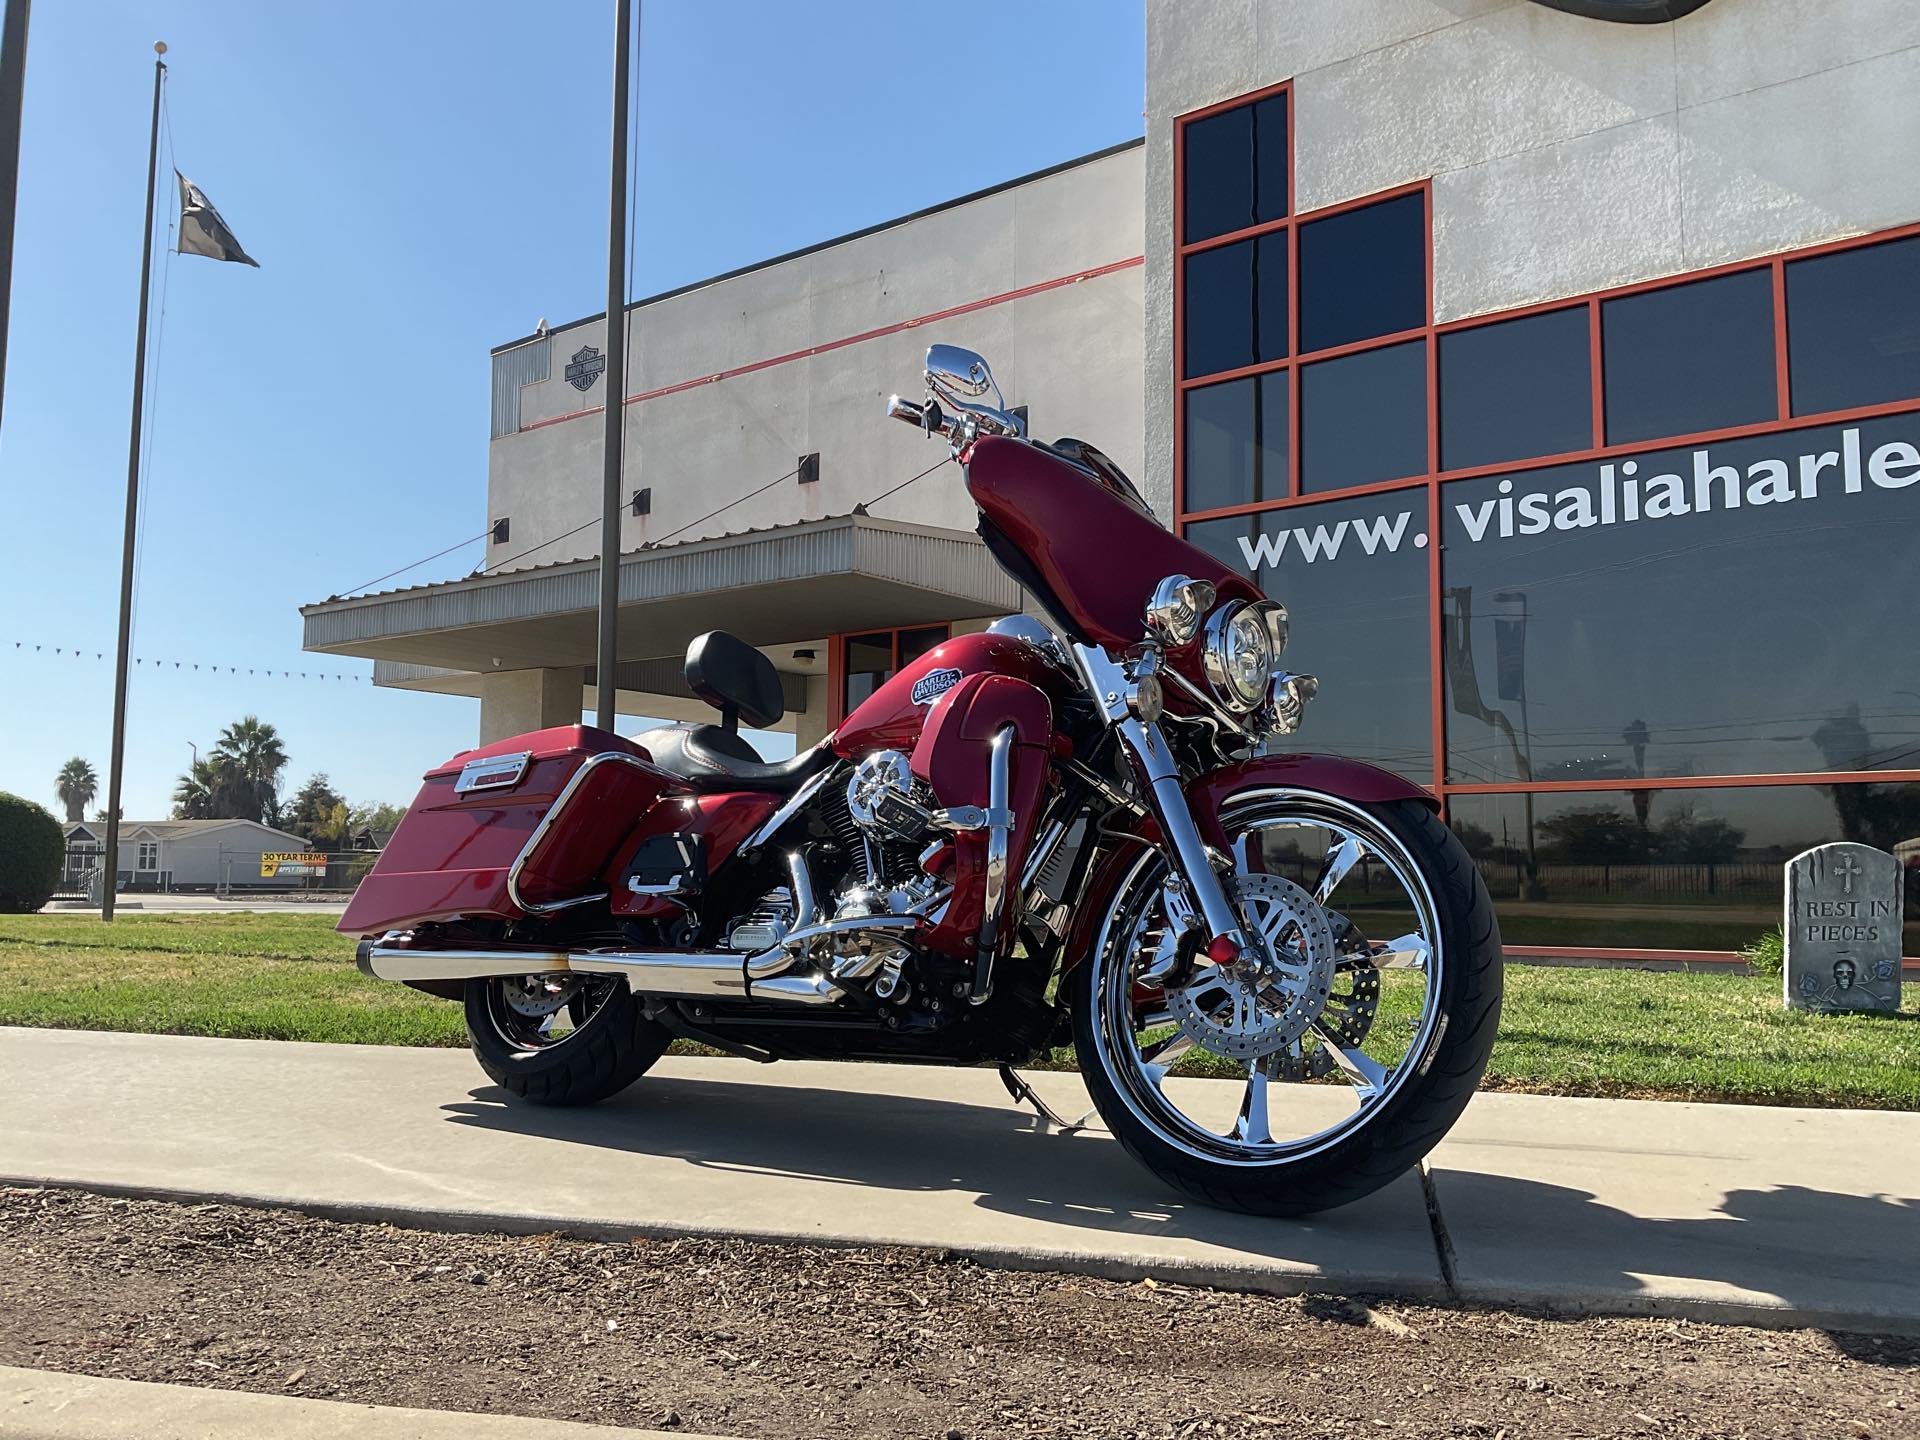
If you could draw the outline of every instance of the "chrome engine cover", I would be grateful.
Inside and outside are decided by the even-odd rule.
[[[880,750],[861,759],[848,783],[846,801],[849,814],[857,825],[874,833],[877,839],[911,843],[923,835],[932,821],[931,795],[913,774],[908,756],[894,750]]]

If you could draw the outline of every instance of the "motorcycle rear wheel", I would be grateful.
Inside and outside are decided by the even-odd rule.
[[[573,991],[546,998],[557,1002],[546,1012],[538,988],[552,977],[469,979],[465,992],[466,1023],[471,1047],[484,1072],[501,1088],[530,1103],[553,1106],[579,1106],[601,1102],[629,1086],[658,1060],[672,1037],[665,1028],[647,1019],[622,978],[579,978]],[[569,1025],[560,1025],[562,1010]]]
[[[1103,1121],[1135,1158],[1174,1188],[1209,1205],[1257,1214],[1303,1215],[1347,1204],[1383,1187],[1420,1161],[1457,1119],[1478,1086],[1493,1045],[1502,991],[1501,942],[1490,898],[1477,869],[1456,837],[1419,801],[1366,806],[1305,790],[1264,790],[1233,796],[1220,815],[1241,861],[1234,883],[1246,924],[1267,934],[1284,971],[1236,989],[1203,963],[1192,982],[1156,989],[1149,975],[1153,945],[1166,926],[1166,861],[1148,851],[1117,888],[1094,950],[1073,973],[1072,1014],[1079,1067]],[[1268,877],[1301,854],[1296,836],[1309,839],[1304,885]],[[1332,940],[1332,972],[1306,962]],[[1309,988],[1320,1008],[1281,993],[1290,986]],[[1316,933],[1309,894],[1333,923]],[[1282,1040],[1307,1013],[1315,1017],[1298,1039]],[[1392,940],[1369,940],[1365,925],[1396,934]],[[1249,864],[1247,845],[1263,858]]]

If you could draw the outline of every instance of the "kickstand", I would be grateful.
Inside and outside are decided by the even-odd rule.
[[[1068,1122],[1052,1109],[1026,1081],[1010,1065],[1002,1063],[999,1067],[998,1073],[1014,1101],[1030,1105],[1044,1122],[1057,1130],[1063,1135],[1070,1135],[1084,1130],[1097,1112],[1092,1109],[1075,1121]]]

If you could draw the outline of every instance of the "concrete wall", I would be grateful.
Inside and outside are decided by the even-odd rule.
[[[478,677],[481,704],[479,745],[486,745],[507,737],[554,726],[580,723],[584,700],[585,667],[561,667],[487,673]]]
[[[791,479],[675,537],[686,539],[845,513],[940,459],[940,447],[883,415],[884,398],[894,390],[919,398],[922,356],[934,339],[970,346],[988,356],[1011,404],[1029,404],[1037,433],[1089,438],[1132,472],[1141,465],[1141,270],[1134,267],[626,406],[627,487],[651,489],[652,513],[625,521],[623,549],[663,537],[792,470],[803,453],[821,454],[821,480],[804,488]],[[1137,257],[1143,231],[1141,151],[1135,147],[859,238],[639,307],[633,312],[626,392],[636,395],[764,361]],[[583,394],[564,379],[565,364],[583,345],[604,348],[604,321],[595,320],[553,333],[550,379],[521,388],[521,431],[491,442],[487,519],[511,518],[509,542],[490,547],[489,561],[504,560],[598,516],[603,417],[558,418],[604,401],[604,377]],[[874,508],[881,516],[970,530],[975,516],[955,471],[945,469]],[[517,561],[516,568],[596,554],[597,526]]]
[[[1164,510],[1172,505],[1172,126],[1177,115],[1292,78],[1297,213],[1431,176],[1434,180],[1436,317],[1442,322],[1911,222],[1920,212],[1920,4],[1913,0],[1718,0],[1671,25],[1624,25],[1585,19],[1524,0],[1148,0],[1148,140],[1146,154],[1146,473],[1150,499]]]

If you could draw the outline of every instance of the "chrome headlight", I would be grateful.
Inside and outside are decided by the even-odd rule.
[[[1207,623],[1203,660],[1204,670],[1216,699],[1230,710],[1243,714],[1253,711],[1266,700],[1277,657],[1264,605],[1244,603],[1221,607]]]
[[[1203,616],[1216,600],[1216,588],[1211,582],[1196,580],[1184,575],[1165,577],[1158,585],[1146,608],[1145,614],[1146,624],[1154,636],[1168,645],[1179,646],[1189,643],[1199,633]]]

